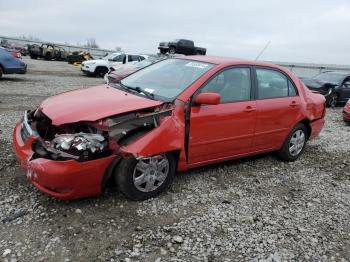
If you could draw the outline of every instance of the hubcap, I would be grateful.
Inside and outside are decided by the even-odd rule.
[[[167,158],[163,155],[148,158],[140,159],[135,166],[133,174],[133,181],[135,186],[139,191],[146,192],[150,192],[155,190],[163,184],[167,177],[169,170],[169,162]]]
[[[290,140],[289,147],[289,151],[292,156],[296,156],[299,155],[303,148],[305,143],[305,135],[303,131],[302,130],[298,130],[296,131],[295,131]]]

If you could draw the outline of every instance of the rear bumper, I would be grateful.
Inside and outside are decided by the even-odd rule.
[[[321,119],[316,120],[312,122],[311,123],[311,134],[309,138],[310,140],[313,139],[318,136],[322,129],[325,123],[325,119],[323,118]]]
[[[115,156],[111,156],[95,160],[82,162],[78,162],[74,160],[61,161],[57,161],[41,158],[31,159],[33,154],[32,145],[37,138],[31,136],[24,142],[21,136],[21,121],[17,123],[17,124],[14,130],[13,137],[13,147],[18,161],[25,170],[27,174],[27,179],[36,187],[41,191],[49,195],[59,199],[74,199],[97,195],[101,193],[102,189],[102,181],[108,167],[115,158]]]

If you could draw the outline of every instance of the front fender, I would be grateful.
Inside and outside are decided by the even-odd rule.
[[[182,150],[184,148],[185,134],[185,130],[183,118],[179,109],[177,110],[175,109],[172,115],[164,118],[161,122],[159,126],[148,133],[133,143],[122,147],[119,151],[124,155],[132,155],[135,157],[148,157],[154,155],[166,152]]]

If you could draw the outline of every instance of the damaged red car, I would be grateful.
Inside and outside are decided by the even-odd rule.
[[[14,129],[14,147],[18,160],[26,170],[28,179],[41,191],[60,199],[72,199],[98,195],[103,192],[109,181],[113,180],[125,196],[134,200],[144,200],[155,196],[166,189],[172,181],[176,172],[200,166],[267,152],[276,151],[282,160],[294,161],[303,153],[307,141],[317,136],[324,125],[325,99],[322,95],[313,93],[292,73],[284,68],[271,64],[227,58],[199,56],[166,59],[136,72],[116,83],[62,93],[46,99],[39,107],[31,111],[26,111]]]

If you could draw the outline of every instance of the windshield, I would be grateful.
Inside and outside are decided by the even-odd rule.
[[[113,59],[114,57],[118,55],[119,54],[113,53],[112,54],[108,54],[108,55],[101,58],[101,59],[106,60]]]
[[[151,61],[152,60],[144,60],[142,61],[141,61],[135,64],[136,67],[138,68],[142,68],[147,66],[155,62]]]
[[[323,82],[328,82],[333,83],[340,84],[344,77],[342,74],[332,73],[322,73],[314,77],[315,79],[320,81]]]
[[[195,81],[211,69],[215,65],[207,63],[195,61],[179,59],[167,59],[149,66],[125,78],[121,82],[121,84],[127,87],[134,88],[138,88],[152,94],[156,99],[170,101],[174,99]]]

